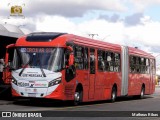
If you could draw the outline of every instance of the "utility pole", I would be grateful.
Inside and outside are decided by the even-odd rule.
[[[93,39],[95,35],[98,36],[98,34],[89,34],[87,34],[93,38],[91,39]]]

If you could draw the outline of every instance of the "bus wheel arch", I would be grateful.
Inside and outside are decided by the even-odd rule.
[[[114,84],[112,88],[111,95],[111,102],[115,102],[117,95],[117,84]]]
[[[78,83],[78,84],[75,91],[74,96],[74,105],[76,105],[80,104],[83,100],[83,87],[81,83]]]

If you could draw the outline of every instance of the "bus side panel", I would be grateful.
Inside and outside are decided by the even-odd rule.
[[[66,81],[65,74],[66,70],[63,70],[62,73],[62,80],[64,81],[62,81],[64,88],[63,89],[63,93],[65,97],[65,100],[73,100],[74,98],[75,84],[75,79],[74,81],[75,77],[74,79],[70,81]]]
[[[113,80],[115,81],[112,82],[111,91],[114,84],[118,85],[117,86],[117,96],[121,96],[122,84],[121,85],[122,79],[122,73],[120,72],[115,72],[113,75]]]
[[[116,84],[117,86],[117,96],[121,96],[121,80],[122,76],[121,78],[121,72],[106,72],[105,75],[106,73],[105,77],[104,82],[105,87],[104,85],[103,98],[106,99],[110,99],[111,97],[111,93],[113,85]]]
[[[112,76],[111,72],[106,72],[105,74],[104,87],[104,93],[103,91],[104,95],[104,99],[110,99],[111,97],[111,86]]]
[[[144,74],[143,77],[143,82],[141,82],[145,84],[145,94],[150,94],[150,92],[151,82],[152,82],[150,78],[150,74]]]
[[[140,94],[142,87],[143,82],[145,85],[146,87],[147,85],[144,83],[147,83],[147,82],[144,77],[144,74],[140,73],[142,74],[135,74],[137,75],[137,79],[135,80],[134,85],[134,89],[131,89],[134,91],[135,88],[134,96],[135,95],[140,95]]]
[[[153,94],[155,91],[156,78],[156,75],[153,75],[153,78],[150,84],[151,84],[150,93],[151,94]]]
[[[83,74],[84,74],[83,77],[84,75],[83,81],[80,83],[84,83],[82,84],[83,88],[83,101],[88,101],[89,91],[88,93],[89,89],[89,71],[87,70],[85,70]]]
[[[98,71],[97,72],[95,84],[95,100],[103,100],[104,98],[104,91],[105,83],[104,85],[105,80],[105,76],[106,78],[105,73],[106,72],[100,71],[102,72]]]
[[[78,70],[77,68],[76,73],[76,77],[72,80],[68,82],[65,81],[65,95],[67,100],[74,100],[74,94],[76,90],[77,85],[80,84],[82,85],[83,91],[83,102],[89,101],[88,97],[89,95],[89,71],[87,70]]]
[[[130,73],[129,75],[129,79],[128,92],[129,97],[131,95],[135,95],[136,88],[135,90],[136,86],[137,76],[137,74],[134,74]]]

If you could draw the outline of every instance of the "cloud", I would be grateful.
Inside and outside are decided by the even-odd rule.
[[[150,45],[160,45],[159,41],[160,37],[159,30],[160,26],[160,22],[156,22],[150,21],[151,22],[144,23],[143,27],[142,25],[134,26],[127,28],[126,29],[125,34],[127,34],[128,35],[130,40],[136,40],[143,43],[143,44]]]
[[[154,45],[150,48],[150,52],[151,51],[155,53],[159,53],[160,51],[160,45]],[[148,47],[150,47],[149,45]]]
[[[124,21],[125,23],[125,24],[130,26],[131,24],[131,26],[134,25],[143,24],[141,22],[141,18],[143,18],[143,13],[136,13],[130,16],[125,17]]]
[[[111,22],[115,23],[120,21],[124,22],[125,25],[128,26],[143,25],[144,19],[144,14],[142,13],[134,13],[134,14],[124,17],[126,18],[121,18],[119,14],[114,14],[110,16],[106,14],[107,15],[101,15],[100,14],[99,19],[104,19],[110,22]]]
[[[118,14],[114,14],[111,16],[105,15],[101,15],[100,14],[99,19],[104,19],[111,22],[118,22],[120,20],[120,16]]]
[[[78,17],[82,16],[88,12],[88,11],[97,10],[116,11],[125,11],[127,8],[123,3],[124,0],[111,0],[113,1],[107,0],[77,0],[44,0],[34,0],[22,1],[16,0],[12,1],[8,0],[6,0],[1,3],[1,10],[5,10],[5,12],[9,14],[10,12],[10,7],[14,5],[19,5],[23,7],[23,11],[25,15],[29,17],[32,16],[36,16],[40,14],[54,15],[58,15],[68,17]]]
[[[113,1],[105,0],[102,1],[98,0],[79,0],[78,1],[72,0],[49,0],[46,2],[47,1],[38,0],[34,0],[34,1],[30,1],[28,5],[28,8],[26,13],[31,14],[44,13],[50,15],[59,15],[67,17],[73,17],[82,16],[87,12],[91,10],[99,10],[116,11],[122,11],[126,10],[126,8],[121,1],[122,0],[111,0]],[[35,3],[36,1],[36,5],[35,7]]]
[[[160,0],[129,0],[130,3],[134,5],[134,7],[135,11],[139,12],[143,12],[145,10],[149,7],[153,5],[158,5],[159,4],[160,6]]]
[[[60,32],[68,32],[75,33],[79,31],[75,29],[76,27],[76,25],[68,19],[64,17],[56,16],[47,16],[45,17],[43,18],[45,19],[39,19],[36,23],[36,30],[40,31],[44,31],[53,32],[53,31]]]
[[[113,14],[110,19],[110,21],[115,22],[117,22],[120,18],[121,17],[117,14]]]
[[[159,31],[160,27],[160,22],[156,22],[149,20],[151,19],[147,16],[143,16],[141,19],[141,23],[144,25],[138,24],[135,26],[126,26],[124,21],[111,22],[104,19],[95,19],[86,21],[79,23],[75,23],[69,19],[64,17],[56,16],[48,16],[41,20],[37,21],[36,24],[36,29],[39,31],[44,31],[61,32],[65,32],[80,35],[80,36],[89,37],[88,34],[92,33],[97,34],[98,34],[98,36],[94,35],[94,39],[98,39],[104,41],[118,44],[131,46],[133,47],[137,46],[140,49],[150,52],[158,52],[159,50],[160,45],[159,41],[160,37]]]

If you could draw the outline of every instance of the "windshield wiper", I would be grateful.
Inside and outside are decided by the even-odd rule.
[[[38,60],[37,60],[39,63],[40,69],[42,73],[43,76],[46,77],[46,75],[43,69],[41,64],[39,54],[38,56]]]
[[[20,71],[19,76],[21,76],[27,66],[27,64],[28,66],[30,62],[31,63],[33,61],[34,55],[33,53],[32,59],[27,62],[24,66],[22,70]],[[46,77],[46,75],[42,67],[39,56],[38,54],[38,60],[37,61],[39,62],[40,68],[41,71],[43,76]]]
[[[29,62],[30,64],[33,59],[34,54],[32,57],[32,60],[29,59],[29,60],[24,66],[22,70],[20,71],[19,76],[21,76],[26,67],[29,65]]]

